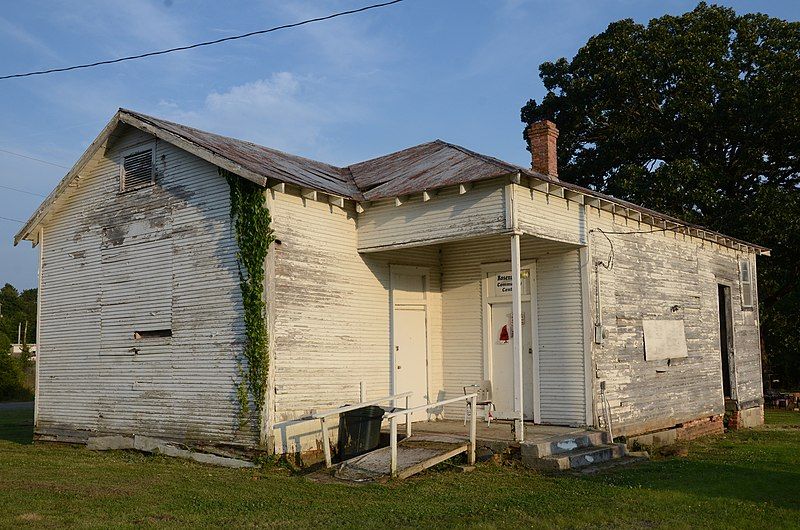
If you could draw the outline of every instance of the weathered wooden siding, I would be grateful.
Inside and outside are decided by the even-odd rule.
[[[76,188],[63,200],[44,227],[40,345],[40,371],[37,433],[46,436],[66,436],[79,440],[91,432],[151,435],[170,439],[224,441],[252,440],[236,436],[235,357],[242,343],[241,305],[235,259],[236,245],[231,231],[228,186],[215,167],[163,142],[156,142],[158,175],[156,187],[119,194],[119,152],[153,138],[126,126],[118,130],[114,144],[85,170]],[[134,329],[172,328],[172,338],[134,341]]]
[[[431,200],[424,203],[421,194],[410,196],[399,208],[392,199],[374,202],[358,219],[358,250],[379,249],[396,245],[408,245],[440,242],[448,239],[484,235],[505,229],[505,210],[503,184],[498,180],[477,183],[474,188],[460,196],[457,186],[443,189]]]
[[[579,204],[554,195],[549,195],[540,191],[517,185],[513,185],[518,227],[527,234],[546,239],[580,245],[586,244],[586,230],[583,207]]]
[[[542,412],[547,421],[558,423],[584,423],[584,397],[574,402],[571,397],[584,392],[581,290],[576,248],[561,243],[523,236],[521,243],[521,257],[522,261],[537,260],[537,291],[540,370],[549,370],[543,377],[543,390],[550,392],[542,397]],[[444,379],[445,398],[463,394],[463,386],[479,382],[484,378],[483,299],[481,293],[482,265],[486,264],[510,262],[510,238],[506,236],[494,236],[449,243],[442,246],[442,316]],[[453,407],[448,411],[455,416],[462,412],[463,408]]]
[[[441,384],[441,314],[439,249],[434,246],[362,255],[358,253],[355,214],[323,202],[307,200],[290,193],[275,193],[270,202],[276,238],[281,242],[275,245],[274,341],[273,364],[275,383],[273,409],[277,451],[291,452],[316,447],[318,423],[294,424],[290,421],[313,411],[336,407],[358,401],[361,381],[366,382],[367,398],[383,397],[390,394],[390,264],[430,267],[429,307],[431,395],[434,400]]]
[[[614,249],[613,270],[599,269],[601,313],[607,336],[603,345],[592,345],[596,379],[594,384],[595,400],[599,404],[599,381],[606,381],[615,432],[632,434],[668,427],[680,422],[724,412],[719,337],[717,282],[730,283],[733,306],[735,345],[736,392],[741,403],[761,398],[761,374],[757,311],[741,309],[737,260],[741,253],[670,232],[634,235],[609,234]],[[653,361],[644,361],[642,318],[684,319],[689,358]],[[590,207],[587,214],[589,229],[600,228],[607,232],[642,231],[653,230],[650,226],[621,218]],[[611,248],[604,234],[595,231],[590,234],[591,263],[600,260],[608,262]],[[596,276],[592,270],[589,289],[594,312]],[[599,405],[595,414],[602,414]]]

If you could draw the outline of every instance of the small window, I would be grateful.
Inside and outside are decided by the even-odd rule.
[[[752,278],[750,264],[750,260],[740,260],[739,264],[740,272],[740,285],[742,308],[753,308],[753,299]]]
[[[126,191],[154,184],[154,150],[151,146],[150,148],[139,148],[131,150],[123,154],[123,159],[121,167],[121,190]]]
[[[172,337],[172,329],[160,329],[156,330],[152,330],[134,331],[134,339],[137,340],[147,339],[162,338],[168,338]]]

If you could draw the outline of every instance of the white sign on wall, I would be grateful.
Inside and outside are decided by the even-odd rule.
[[[513,291],[512,272],[499,272],[497,273],[490,273],[488,276],[490,283],[490,296],[497,297],[511,297]],[[530,294],[530,285],[529,281],[530,273],[529,269],[523,269],[520,274],[521,282],[521,292],[523,296]]]
[[[643,320],[645,360],[649,361],[676,358],[683,358],[688,357],[688,352],[684,324],[684,320]]]

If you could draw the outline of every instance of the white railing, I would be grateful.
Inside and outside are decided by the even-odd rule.
[[[331,416],[337,415],[369,406],[377,405],[382,403],[391,402],[392,407],[396,407],[397,400],[405,398],[405,409],[399,412],[391,413],[397,415],[406,415],[406,428],[407,436],[410,436],[411,430],[410,412],[404,412],[409,410],[409,399],[413,392],[406,392],[368,401],[362,401],[358,403],[315,413],[306,418],[310,420],[315,419],[320,419],[323,450],[327,469],[332,467],[332,457],[329,442],[328,426],[327,419]],[[424,407],[430,407],[429,404]]]
[[[398,448],[397,431],[398,417],[405,415],[406,419],[406,436],[411,437],[411,425],[410,416],[415,412],[425,411],[434,408],[457,402],[463,400],[470,402],[471,415],[470,422],[470,445],[468,451],[468,460],[470,465],[474,465],[476,458],[476,431],[477,427],[476,416],[476,409],[477,393],[473,393],[462,396],[419,406],[402,410],[385,415],[383,419],[388,419],[390,424],[390,451],[391,455],[390,464],[390,472],[392,477],[397,476],[397,454]]]

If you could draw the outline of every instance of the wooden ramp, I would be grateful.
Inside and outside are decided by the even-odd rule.
[[[404,439],[398,442],[397,453],[397,478],[404,479],[455,456],[468,451],[469,447],[469,440],[461,437],[447,435],[420,433]],[[366,454],[354,458],[341,463],[335,473],[336,477],[343,480],[360,482],[367,481],[380,481],[388,479],[391,475],[390,467],[391,455],[391,447],[382,447]]]

